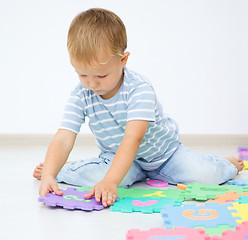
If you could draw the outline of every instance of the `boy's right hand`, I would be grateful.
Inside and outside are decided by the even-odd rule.
[[[63,195],[63,192],[59,189],[58,185],[55,180],[52,176],[44,176],[43,178],[42,176],[41,183],[39,191],[39,195],[42,197],[46,197],[46,194],[49,193],[53,192],[57,195]]]

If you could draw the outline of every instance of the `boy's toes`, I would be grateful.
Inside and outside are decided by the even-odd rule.
[[[35,167],[37,168],[35,168],[33,173],[33,177],[39,180],[41,180],[41,175],[43,168],[44,163],[40,163],[40,164]]]
[[[242,162],[244,161],[240,158],[238,158],[238,162]]]
[[[33,173],[33,177],[39,180],[40,180],[40,179],[39,175],[35,172]]]
[[[42,172],[39,168],[35,168],[33,173],[33,177],[38,179],[39,181],[41,178],[41,172]]]
[[[245,165],[244,164],[242,160],[241,169],[242,170],[243,169]]]
[[[40,164],[35,167],[42,170],[43,168],[43,163],[40,163]]]

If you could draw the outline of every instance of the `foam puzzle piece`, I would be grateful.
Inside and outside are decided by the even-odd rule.
[[[239,147],[238,150],[239,156],[244,162],[244,160],[248,160],[248,148],[243,147]]]
[[[227,230],[222,233],[222,237],[216,236],[212,236],[212,240],[248,240],[248,222],[244,222],[241,224],[236,226],[236,227],[235,231],[229,230]]]
[[[151,189],[131,188],[124,188],[118,187],[118,198],[121,199],[128,197],[137,198],[147,197],[156,198],[169,198],[177,200],[182,200],[182,202],[185,198],[183,194],[184,191],[177,189]],[[76,191],[82,191],[89,190],[92,188],[90,187],[81,187],[76,189],[78,190]]]
[[[216,236],[222,236],[222,232],[226,230],[235,230],[235,227],[232,227],[228,225],[221,225],[217,227],[212,227],[198,226],[194,228],[198,229],[196,228],[201,228],[205,230],[205,233],[209,234],[211,236],[215,235]]]
[[[248,193],[238,194],[236,192],[228,191],[223,195],[220,195],[216,196],[214,200],[211,199],[205,202],[216,202],[220,204],[224,204],[228,202],[234,202],[234,201],[239,199],[239,197],[244,196],[248,196]]]
[[[243,153],[245,152],[240,152],[239,156],[243,161],[247,161],[248,159],[248,152]]]
[[[137,188],[129,189],[120,188],[119,190],[118,188],[118,196],[121,200],[122,199],[126,197],[140,198],[144,197],[159,198],[169,198],[177,200],[184,200],[184,196],[182,195],[182,191],[177,189],[141,189]]]
[[[238,147],[238,151],[241,152],[239,151],[244,151],[248,152],[248,147]]]
[[[243,170],[248,170],[248,161],[244,161],[243,159],[244,166]]]
[[[148,179],[147,181],[146,179],[146,184],[150,185],[148,186],[157,187],[167,187],[168,186],[168,182],[164,182],[159,180],[153,179]]]
[[[46,205],[54,207],[58,206],[62,207],[66,209],[71,209],[69,210],[77,209],[86,210],[84,211],[100,210],[104,208],[102,204],[96,201],[94,197],[85,201],[84,197],[89,191],[78,192],[75,188],[69,187],[65,190],[60,190],[64,193],[61,197],[53,193],[49,193],[44,197],[39,197],[38,200],[40,202],[44,202]]]
[[[186,227],[177,227],[179,228],[171,229],[155,228],[145,231],[143,231],[136,229],[129,230],[127,234],[126,235],[126,240],[149,240],[153,239],[164,240],[181,240],[179,239],[186,240],[209,240],[211,239],[209,235],[205,233],[204,229],[190,229]]]
[[[243,161],[244,165],[244,168],[242,169],[247,170],[248,168],[248,148],[242,147],[240,147],[238,148],[239,156]]]
[[[239,156],[243,161],[247,161],[248,159],[248,151],[243,152],[245,151],[241,151],[240,153],[239,151]]]
[[[233,185],[244,186],[248,186],[248,179],[234,179],[236,180],[232,180],[228,181],[228,185]]]
[[[179,206],[182,204],[182,200],[175,200],[167,198],[153,199],[155,198],[144,198],[146,197],[140,198],[136,198],[126,197],[128,198],[120,199],[116,202],[110,208],[111,211],[116,211],[125,213],[138,212],[151,214],[152,213],[156,213],[160,212],[163,206],[167,204]]]
[[[230,203],[233,205],[228,207],[229,210],[236,210],[236,212],[232,212],[232,216],[235,218],[238,217],[241,218],[236,220],[236,221],[239,225],[240,224],[245,221],[248,221],[248,204],[240,204],[237,202],[233,202],[235,203]]]
[[[184,199],[190,199],[192,198],[198,200],[204,200],[213,199],[218,195],[223,195],[228,191],[233,191],[240,194],[246,192],[248,192],[248,186],[243,186],[229,185],[221,186],[217,184],[204,184],[193,182],[194,183],[188,185],[185,191],[181,191],[185,193],[182,195],[186,198]]]
[[[139,198],[145,197],[158,198],[165,198],[165,197],[177,200],[182,200],[182,202],[185,198],[183,192],[184,194],[184,191],[177,189],[154,189],[156,188],[151,189],[131,188],[124,188],[118,187],[118,198],[121,199],[128,197]],[[81,187],[76,189],[78,190],[76,191],[82,191],[89,190],[92,188],[90,187]]]
[[[239,199],[234,202],[239,202],[241,204],[248,203],[248,196],[242,196],[240,197],[239,198]]]
[[[82,192],[88,190],[86,191],[90,191],[92,188],[93,187],[86,186],[83,186],[76,188],[76,190]]]
[[[216,227],[222,225],[236,226],[237,224],[234,217],[232,215],[232,211],[234,212],[237,210],[229,210],[227,206],[233,206],[229,203],[219,205],[218,203],[207,203],[199,205],[193,204],[188,204],[181,206],[165,205],[161,211],[162,219],[163,217],[165,227],[169,229],[173,227],[178,227],[185,226],[191,228],[203,225],[207,227]]]

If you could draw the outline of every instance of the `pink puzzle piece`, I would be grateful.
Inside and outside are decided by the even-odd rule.
[[[222,232],[222,237],[217,236],[213,236],[212,239],[213,240],[248,240],[248,222],[244,222],[241,224],[236,226],[236,231],[228,230]]]
[[[159,202],[157,201],[159,200],[152,200],[145,202],[143,202],[139,200],[134,200],[133,202],[132,200],[132,205],[140,207],[145,207],[153,205]]]
[[[136,229],[129,230],[126,236],[126,240],[149,240],[153,239],[162,240],[166,239],[181,240],[181,239],[186,240],[209,240],[211,239],[209,235],[205,233],[205,230],[200,228],[194,229],[190,229],[186,227],[177,227],[173,229],[155,228],[151,229],[147,231],[143,231]]]
[[[146,180],[146,183],[151,186],[154,187],[167,187],[168,186],[168,182],[164,182],[159,180],[154,180],[156,179],[152,180],[148,179],[150,180]]]

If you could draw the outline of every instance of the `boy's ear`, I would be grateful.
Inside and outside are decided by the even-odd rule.
[[[125,68],[125,66],[127,63],[128,58],[130,54],[130,52],[126,52],[122,55],[121,60],[122,69],[124,66]]]

